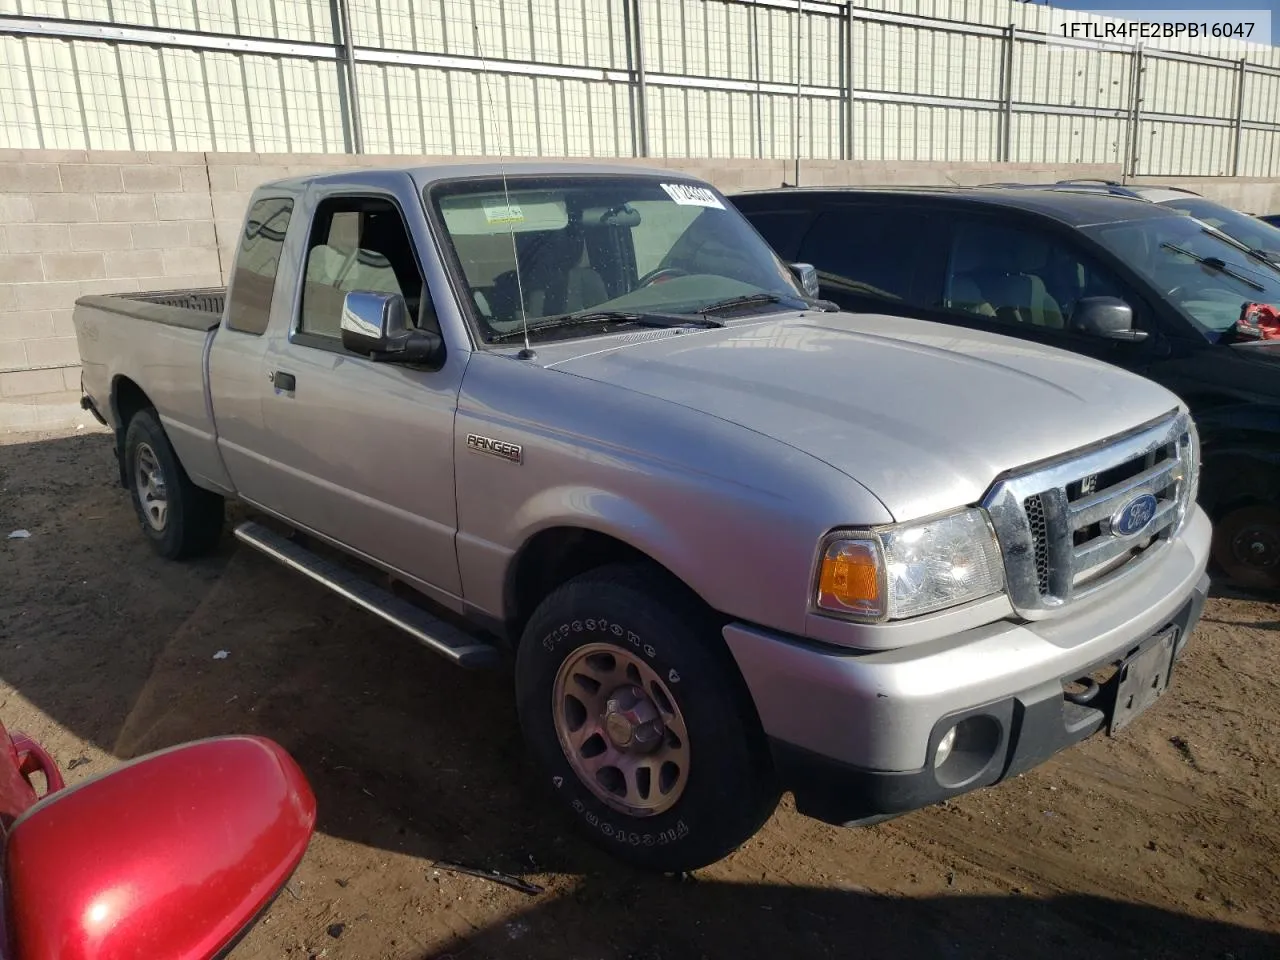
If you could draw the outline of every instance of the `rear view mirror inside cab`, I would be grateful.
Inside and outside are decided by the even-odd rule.
[[[603,227],[633,228],[639,226],[642,220],[640,212],[629,202],[618,206],[610,207],[590,207],[584,210],[582,216],[582,222],[585,226],[594,227],[598,226]]]
[[[538,193],[521,190],[517,198],[508,199],[503,192],[446,196],[440,198],[439,207],[447,229],[453,236],[480,235],[491,235],[497,232],[533,232],[563,230],[568,224],[567,206],[562,195],[549,192]]]

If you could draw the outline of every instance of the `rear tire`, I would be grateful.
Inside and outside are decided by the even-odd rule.
[[[762,730],[743,682],[706,609],[677,582],[648,567],[618,565],[585,573],[557,589],[538,606],[523,634],[516,661],[517,704],[523,732],[537,765],[580,829],[592,842],[635,866],[666,872],[690,871],[722,859],[757,832],[776,807],[779,794]]]
[[[220,540],[224,519],[224,499],[194,485],[179,462],[154,409],[148,408],[137,412],[130,421],[125,434],[124,452],[125,474],[134,508],[144,534],[159,555],[172,560],[193,558],[210,552]]]

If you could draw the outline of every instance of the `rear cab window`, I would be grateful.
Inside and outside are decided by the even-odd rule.
[[[254,335],[263,335],[268,325],[281,255],[294,204],[292,198],[263,198],[251,205],[236,258],[228,298],[226,325],[228,329]]]

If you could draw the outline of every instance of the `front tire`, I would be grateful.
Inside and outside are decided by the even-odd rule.
[[[1254,503],[1228,510],[1215,522],[1212,552],[1215,562],[1231,582],[1243,587],[1273,591],[1280,590],[1280,504]]]
[[[586,837],[612,854],[642,868],[670,872],[690,871],[721,859],[753,836],[773,812],[779,796],[760,724],[734,662],[716,634],[716,625],[701,604],[680,585],[652,569],[636,566],[615,566],[585,573],[554,591],[536,610],[524,632],[516,662],[517,703],[522,728],[535,761]]]
[[[210,552],[219,542],[224,521],[224,498],[194,485],[179,462],[154,410],[149,408],[137,412],[128,424],[124,445],[125,471],[132,501],[144,534],[159,555],[172,560],[192,558]]]

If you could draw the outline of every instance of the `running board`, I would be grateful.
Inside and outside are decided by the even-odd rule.
[[[300,573],[409,634],[425,646],[461,667],[472,669],[491,667],[499,662],[499,651],[495,646],[480,641],[454,626],[293,541],[254,521],[247,521],[234,528],[236,538],[284,565]]]

